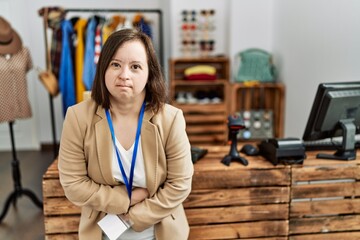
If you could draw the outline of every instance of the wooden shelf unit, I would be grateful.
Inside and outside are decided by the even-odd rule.
[[[226,124],[228,112],[228,104],[229,98],[228,94],[229,76],[229,60],[225,57],[211,57],[207,58],[185,58],[169,59],[169,87],[171,104],[183,110],[187,125],[187,131],[191,145],[212,144],[225,144],[227,140],[227,126]],[[210,65],[216,68],[217,80],[185,80],[184,72],[187,68],[198,65]],[[181,92],[186,93],[190,93],[195,97],[198,92],[213,92],[221,99],[221,103],[209,103],[205,104],[197,103],[178,103],[176,100],[176,96]]]
[[[244,83],[231,83],[229,87],[229,95],[231,99],[229,102],[229,114],[233,114],[240,111],[249,110],[257,110],[261,109],[273,111],[273,122],[274,138],[282,138],[284,135],[284,120],[285,98],[285,86],[281,83],[262,83],[254,85],[248,85]]]

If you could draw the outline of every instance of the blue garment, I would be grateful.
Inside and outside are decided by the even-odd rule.
[[[65,116],[67,108],[72,105],[76,104],[75,83],[73,66],[72,47],[72,37],[74,33],[73,27],[71,21],[67,20],[63,20],[61,23],[62,39],[62,45],[60,65],[59,74],[59,88],[62,95],[63,115]]]
[[[95,34],[97,23],[97,22],[94,16],[89,20],[86,31],[85,51],[84,62],[83,75],[83,79],[86,90],[91,90],[93,83],[96,71],[96,65],[94,60],[95,56]]]
[[[144,18],[141,18],[140,22],[139,25],[140,23],[140,28],[142,32],[143,32],[152,39],[152,30],[150,25],[144,21]]]

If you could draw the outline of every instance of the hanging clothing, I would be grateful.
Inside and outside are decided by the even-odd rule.
[[[76,101],[77,103],[82,101],[83,99],[83,94],[85,90],[85,86],[83,80],[84,50],[84,33],[87,22],[87,20],[85,19],[79,19],[75,25],[74,28],[75,32],[76,30],[77,36],[75,54],[75,72],[76,94]]]
[[[94,63],[97,65],[99,59],[102,46],[102,37],[101,39],[102,33],[101,35],[102,29],[102,24],[98,24],[96,28],[95,35],[95,41],[94,58]]]
[[[126,18],[125,16],[121,15],[115,15],[111,17],[104,23],[102,30],[102,44],[104,44],[109,36],[116,30],[119,25],[123,26],[125,22]]]
[[[13,121],[17,119],[30,118],[32,114],[30,103],[28,97],[28,91],[26,77],[27,72],[33,67],[33,65],[29,50],[24,46],[20,51],[12,55],[8,59],[7,55],[1,55],[0,58],[0,122],[9,122]]]
[[[141,18],[139,25],[142,32],[143,32],[152,39],[153,39],[151,26],[143,19],[145,18]]]
[[[58,79],[59,75],[59,70],[61,57],[62,39],[61,22],[64,18],[66,13],[64,9],[60,7],[43,7],[38,11],[39,15],[43,17],[47,17],[48,21],[48,27],[52,30],[50,50],[50,59],[51,69],[56,78]]]
[[[83,79],[86,90],[91,90],[96,71],[96,65],[94,61],[95,53],[95,32],[97,24],[97,22],[95,16],[93,16],[89,21],[87,27],[86,32],[85,53],[84,60]]]
[[[74,72],[73,68],[72,47],[72,36],[74,33],[71,21],[67,20],[63,20],[61,25],[62,33],[62,47],[60,67],[59,76],[59,83],[60,91],[62,95],[63,115],[65,116],[67,108],[72,105],[76,104],[75,87]]]

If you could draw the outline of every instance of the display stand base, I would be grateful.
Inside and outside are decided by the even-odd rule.
[[[13,204],[16,209],[17,199],[23,195],[27,196],[33,201],[35,205],[42,209],[43,209],[43,204],[35,195],[32,191],[25,189],[22,188],[20,179],[21,179],[19,164],[19,162],[16,156],[15,144],[14,140],[13,127],[13,122],[9,122],[11,140],[12,148],[13,159],[12,162],[12,172],[14,183],[14,190],[8,197],[5,203],[4,208],[0,216],[0,224],[6,215],[9,209],[11,203],[14,203]]]

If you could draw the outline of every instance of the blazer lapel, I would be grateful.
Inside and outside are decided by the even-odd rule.
[[[112,173],[111,169],[113,145],[111,135],[105,113],[105,110],[100,106],[99,106],[96,113],[102,119],[95,124],[95,130],[96,146],[98,155],[97,157],[99,162],[100,170],[102,174],[103,178],[106,182],[106,183],[111,185],[115,185],[116,183],[115,179],[112,177]]]
[[[152,111],[146,111],[144,115],[141,132],[141,139],[143,155],[144,159],[146,176],[147,186],[150,196],[154,195],[157,189],[157,171],[156,171],[158,164],[158,139],[156,130],[156,126],[151,123],[150,120],[153,115]]]

